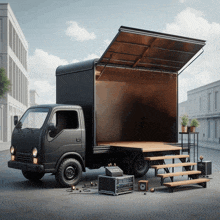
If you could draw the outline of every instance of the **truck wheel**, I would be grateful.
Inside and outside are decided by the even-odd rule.
[[[22,173],[25,178],[32,181],[37,181],[41,179],[44,175],[44,173],[33,172],[29,171],[23,171],[22,169]]]
[[[135,177],[141,177],[143,176],[148,172],[149,168],[149,162],[144,160],[144,157],[142,155],[138,155],[134,160],[133,165],[133,173]]]
[[[55,177],[57,181],[60,185],[64,187],[68,187],[72,185],[77,185],[79,182],[81,178],[82,174],[82,167],[79,161],[75,159],[70,158],[65,160],[60,164],[60,165],[55,175]]]

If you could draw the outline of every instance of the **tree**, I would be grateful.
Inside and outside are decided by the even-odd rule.
[[[4,95],[5,94],[11,90],[11,83],[9,79],[7,77],[6,72],[4,68],[0,68],[0,97],[1,99]]]

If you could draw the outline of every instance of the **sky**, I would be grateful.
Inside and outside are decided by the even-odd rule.
[[[55,71],[58,66],[94,58],[99,58],[117,33],[120,26],[125,26],[159,32],[178,35],[205,40],[207,41],[204,49],[204,53],[189,66],[179,77],[179,102],[187,100],[187,91],[215,81],[220,80],[220,17],[219,13],[220,5],[218,1],[214,0],[137,0],[113,0],[109,1],[73,0],[12,0],[4,1],[0,0],[0,3],[9,3],[28,42],[29,48],[28,68],[30,83],[30,89],[36,89],[38,95],[37,102],[39,104],[56,103],[56,98]]]

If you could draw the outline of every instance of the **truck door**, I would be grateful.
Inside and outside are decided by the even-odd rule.
[[[79,119],[79,112],[76,110],[58,110],[53,113],[53,114],[49,123],[53,122],[56,128],[54,132],[48,131],[46,136],[45,151],[45,166],[49,169],[53,169],[57,161],[64,153],[69,152],[76,152],[82,155],[82,157],[84,153],[84,149],[82,147],[82,128]]]

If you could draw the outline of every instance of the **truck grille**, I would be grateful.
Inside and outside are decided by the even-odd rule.
[[[32,156],[31,154],[23,153],[17,153],[16,156],[16,161],[21,162],[28,163],[32,163],[32,159],[33,161]]]

